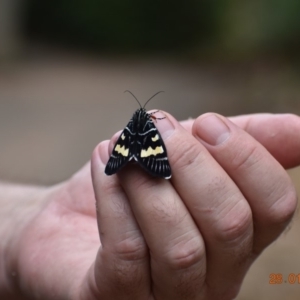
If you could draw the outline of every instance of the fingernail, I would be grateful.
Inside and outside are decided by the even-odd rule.
[[[205,117],[199,122],[196,128],[196,132],[199,138],[201,139],[205,142],[211,145],[218,145],[224,142],[230,135],[230,131],[229,127],[225,124],[223,120],[217,116],[212,114]]]
[[[109,157],[108,152],[108,145],[109,141],[105,141],[101,142],[98,146],[98,151],[100,158],[100,159],[104,166],[107,162]]]
[[[158,130],[162,138],[165,139],[170,136],[173,132],[175,127],[174,126],[170,119],[169,119],[167,115],[160,111],[159,111],[153,115],[158,119],[153,119],[153,122],[156,127]],[[160,120],[159,120],[160,118],[164,118]]]

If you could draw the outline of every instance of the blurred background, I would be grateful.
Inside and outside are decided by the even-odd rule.
[[[114,0],[108,1],[84,0],[43,0],[0,0],[0,178],[17,182],[50,185],[66,179],[79,169],[90,157],[92,150],[101,140],[108,139],[118,130],[122,129],[138,106],[134,99],[122,91],[130,89],[142,103],[162,89],[166,92],[153,99],[146,108],[166,110],[180,120],[198,116],[203,113],[213,111],[227,116],[263,112],[300,114],[300,2],[296,0],[210,1],[162,1]],[[270,273],[281,273],[286,280],[289,274],[300,274],[300,262],[298,254],[300,249],[299,232],[300,224],[298,214],[290,229],[263,253],[248,273],[237,300],[264,299],[299,299],[300,283],[269,284]],[[288,171],[300,192],[300,171],[298,168]]]

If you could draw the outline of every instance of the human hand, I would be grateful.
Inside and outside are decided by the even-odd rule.
[[[168,117],[172,125],[166,120],[157,123],[168,150],[173,176],[171,181],[151,178],[140,168],[132,165],[121,171],[118,177],[104,177],[103,172],[105,163],[108,159],[107,142],[102,143],[94,154],[92,168],[93,172],[95,193],[98,200],[98,216],[102,246],[98,258],[98,270],[107,270],[99,275],[99,280],[95,282],[97,289],[104,299],[231,299],[236,296],[246,271],[257,256],[282,232],[294,213],[296,206],[296,196],[294,188],[284,169],[265,148],[248,134],[223,117],[206,114],[193,123],[192,136],[179,125],[172,117]],[[254,126],[252,134],[261,138],[269,134],[262,129]],[[274,155],[282,159],[283,164],[293,163],[279,152],[274,146]],[[272,128],[277,134],[285,130],[281,117],[280,128]],[[278,147],[283,137],[278,135],[273,138]],[[248,120],[248,127],[251,121],[258,122],[260,116]],[[235,119],[242,127],[244,119]],[[287,148],[295,146],[295,141],[288,144]],[[287,145],[291,136],[285,138]]]
[[[22,228],[22,234],[12,235],[11,241],[6,248],[9,253],[6,268],[10,290],[16,287],[24,294],[43,299],[232,299],[237,293],[247,269],[258,254],[282,232],[295,210],[296,198],[294,189],[286,173],[277,161],[255,140],[245,132],[224,118],[220,117],[231,131],[227,139],[220,144],[213,146],[199,140],[198,129],[204,134],[204,127],[212,131],[206,138],[213,143],[215,124],[205,125],[203,121],[209,121],[208,115],[204,115],[195,121],[193,131],[194,137],[186,131],[171,117],[172,127],[167,119],[156,124],[164,138],[173,172],[172,181],[149,177],[141,168],[131,165],[120,171],[119,176],[108,177],[103,173],[108,156],[108,142],[102,142],[94,151],[92,164],[94,192],[92,187],[89,166],[86,166],[68,181],[47,190],[43,195],[39,211]],[[275,150],[273,154],[284,166],[298,165],[300,145],[291,139],[292,134],[287,127],[277,126],[277,134],[272,140],[272,149],[278,149],[286,139],[285,146],[292,159],[280,155]],[[285,115],[292,128],[300,129],[299,118]],[[264,128],[253,126],[251,134],[256,137],[263,135]],[[98,223],[101,242],[100,246],[95,210],[95,195],[96,197]],[[248,124],[257,122],[259,117],[251,116]],[[274,118],[270,117],[266,124],[274,124]],[[242,126],[243,120],[232,119]],[[103,158],[104,164],[100,158],[99,152]],[[14,271],[17,276],[10,276]]]

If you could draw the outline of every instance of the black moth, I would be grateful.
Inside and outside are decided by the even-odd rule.
[[[159,120],[165,118],[157,118],[153,115],[158,111],[148,114],[145,109],[145,105],[155,96],[160,92],[157,93],[148,100],[143,107],[134,95],[129,91],[124,91],[130,93],[136,100],[139,104],[140,108],[136,110],[131,119],[121,134],[116,143],[105,169],[105,174],[110,175],[114,174],[128,162],[133,159],[139,163],[147,172],[154,176],[161,177],[167,179],[171,179],[171,170],[167,155],[167,151],[163,141],[157,129],[154,124],[152,119]]]

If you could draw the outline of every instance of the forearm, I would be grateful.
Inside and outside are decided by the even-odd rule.
[[[20,185],[2,182],[0,182],[0,295],[4,295],[14,294],[16,288],[13,283],[17,280],[18,272],[17,268],[18,252],[18,242],[24,229],[30,221],[37,213],[40,209],[41,205],[44,205],[44,201],[40,200],[46,197],[42,197],[46,189],[42,187]]]

